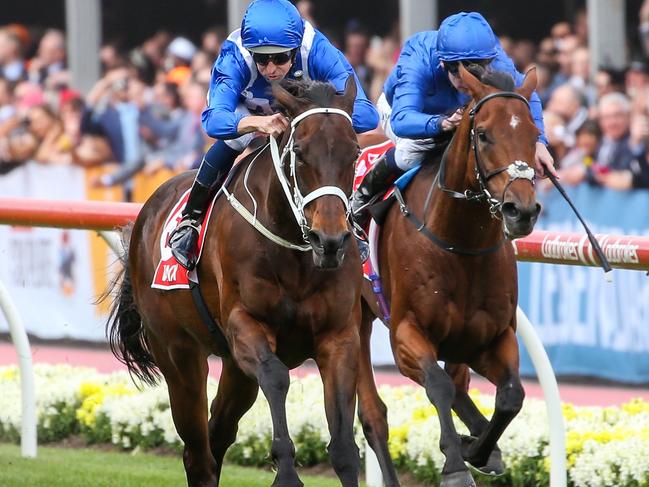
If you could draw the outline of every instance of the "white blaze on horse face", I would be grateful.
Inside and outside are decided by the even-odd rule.
[[[515,115],[512,115],[510,122],[510,126],[514,129],[516,129],[517,125],[520,123],[520,119]]]

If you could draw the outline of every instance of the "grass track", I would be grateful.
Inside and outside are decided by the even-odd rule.
[[[51,447],[39,447],[37,459],[23,459],[20,454],[20,447],[12,444],[0,443],[0,486],[5,487],[170,487],[186,486],[184,471],[179,456],[156,455],[148,453],[131,454],[93,449],[86,449]],[[227,465],[224,469],[221,479],[221,487],[269,487],[274,477],[273,473],[253,468],[245,468]],[[301,475],[302,480],[307,487],[339,487],[338,479]]]

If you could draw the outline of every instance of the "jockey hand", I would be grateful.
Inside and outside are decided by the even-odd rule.
[[[547,148],[542,142],[537,141],[536,144],[535,163],[535,167],[536,173],[538,177],[543,177],[545,174],[544,168],[547,168],[548,172],[549,172],[557,178],[560,178],[554,166],[554,160]]]
[[[278,113],[267,116],[251,116],[245,117],[239,122],[238,131],[241,134],[252,132],[259,132],[277,137],[287,129],[290,124],[284,115]]]
[[[442,120],[441,125],[443,131],[450,131],[455,129],[459,125],[461,121],[463,116],[464,108],[459,108],[450,116]]]

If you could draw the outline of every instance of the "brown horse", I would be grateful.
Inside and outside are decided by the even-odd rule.
[[[390,330],[391,344],[397,366],[402,373],[425,388],[428,398],[437,409],[441,428],[440,447],[446,458],[442,471],[442,487],[467,487],[475,485],[465,461],[486,472],[502,473],[504,468],[496,442],[522,406],[524,394],[519,377],[519,357],[516,337],[517,273],[514,252],[507,239],[530,234],[540,210],[533,186],[534,171],[525,161],[534,161],[537,132],[527,103],[536,84],[534,71],[528,73],[522,86],[515,91],[512,79],[497,75],[487,76],[498,88],[484,84],[462,67],[460,73],[473,99],[439,165],[425,165],[390,210],[382,227],[377,257],[384,290],[391,307]],[[400,484],[391,464],[387,447],[388,432],[385,406],[378,396],[372,377],[369,349],[369,338],[373,319],[381,316],[368,283],[363,288],[363,318],[361,332],[362,357],[359,376],[359,414],[367,439],[377,455],[387,484],[392,486]],[[490,421],[483,417],[468,395],[469,366],[497,386],[495,411]],[[453,424],[451,408],[468,427],[471,436],[460,438]],[[444,370],[437,362],[445,361]]]
[[[260,387],[269,403],[273,426],[271,455],[277,470],[273,486],[303,486],[294,467],[295,447],[288,433],[285,403],[289,385],[289,370],[312,357],[317,364],[324,384],[325,406],[331,437],[328,449],[333,467],[345,486],[358,486],[359,457],[353,434],[353,424],[359,353],[361,271],[357,246],[351,244],[347,213],[358,147],[350,116],[357,89],[351,77],[342,96],[330,84],[302,82],[273,87],[274,96],[292,122],[278,147],[284,156],[272,157],[273,145],[257,150],[239,163],[239,170],[228,185],[228,192],[254,212],[252,201],[256,201],[256,228],[242,217],[223,196],[216,201],[198,270],[203,295],[227,345],[221,346],[201,320],[188,290],[161,291],[151,288],[153,274],[160,257],[159,239],[167,214],[192,182],[194,174],[182,174],[160,187],[142,208],[131,233],[127,267],[108,328],[112,348],[133,374],[151,383],[160,371],[166,379],[175,426],[184,443],[184,464],[189,486],[218,486],[224,455],[235,439],[239,420],[254,402]],[[217,393],[211,405],[209,422],[206,389],[208,355],[222,356],[223,366]],[[265,227],[273,241],[263,234],[259,223]]]

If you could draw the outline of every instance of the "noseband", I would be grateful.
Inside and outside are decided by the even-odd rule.
[[[276,174],[297,223],[300,227],[305,244],[296,244],[288,241],[272,232],[257,220],[256,215],[251,213],[223,185],[222,190],[232,207],[247,221],[268,239],[282,246],[293,250],[306,251],[313,250],[308,238],[311,228],[308,223],[304,211],[306,206],[318,198],[327,195],[333,195],[341,199],[346,211],[346,217],[349,217],[350,208],[349,203],[350,197],[340,188],[336,186],[323,186],[303,196],[299,188],[296,170],[296,163],[297,157],[294,150],[295,132],[298,124],[310,115],[319,114],[332,114],[344,116],[352,124],[352,117],[346,112],[336,108],[321,107],[308,110],[294,118],[291,122],[291,130],[287,141],[280,156],[278,142],[271,135],[269,142],[273,164]],[[290,182],[285,173],[284,167],[287,156],[289,160],[289,174],[292,181],[292,192]]]
[[[483,105],[489,100],[500,97],[520,100],[529,108],[529,101],[520,94],[513,92],[496,92],[488,95],[477,102],[469,112],[470,122],[470,135],[474,158],[474,170],[480,190],[476,192],[468,189],[460,193],[445,187],[445,173],[447,150],[441,160],[438,176],[438,188],[455,198],[478,202],[483,201],[488,203],[490,212],[495,218],[502,207],[506,191],[513,182],[518,179],[528,180],[533,184],[535,177],[534,169],[525,161],[517,160],[506,166],[498,168],[485,174],[484,166],[478,148],[477,133],[475,129],[475,116]],[[488,180],[506,171],[510,179],[505,186],[500,200],[492,196],[487,186]]]

